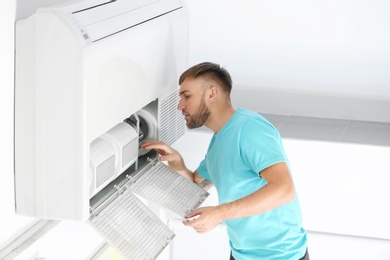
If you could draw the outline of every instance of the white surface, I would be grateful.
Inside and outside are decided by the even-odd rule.
[[[226,234],[226,227],[221,224],[208,233],[202,234],[196,233],[193,229],[186,226],[179,220],[170,220],[169,224],[177,236],[170,245],[171,255],[171,260],[197,260],[201,259],[224,260],[229,259],[230,251],[228,238]]]
[[[241,88],[265,88],[285,90],[302,91],[318,95],[335,94],[346,97],[383,98],[390,99],[390,78],[387,73],[390,69],[390,32],[387,25],[390,24],[390,2],[386,0],[362,1],[341,0],[315,1],[302,0],[294,1],[262,1],[246,0],[242,1],[206,0],[186,0],[190,11],[189,63],[193,64],[207,60],[221,63],[231,72],[235,86]]]
[[[296,185],[303,214],[304,227],[308,230],[367,237],[390,239],[390,209],[388,201],[390,194],[389,184],[390,180],[390,169],[389,161],[390,147],[374,146],[353,144],[284,139],[284,145],[291,164],[293,177]]]
[[[324,234],[313,232],[308,232],[308,243],[310,259],[317,260],[327,260],[331,259],[336,260],[345,260],[349,259],[358,260],[390,260],[390,240],[380,240],[355,237],[345,236],[340,236],[329,234]]]
[[[270,114],[291,116],[300,116],[337,119],[390,123],[390,98],[383,97],[376,99],[371,99],[367,96],[363,96],[358,98],[354,97],[345,97],[341,95],[327,94],[319,95],[315,93],[311,93],[302,91],[290,91],[267,88],[248,88],[246,89],[233,87],[231,96],[233,104],[237,107],[243,107],[266,114]]]
[[[88,225],[82,222],[62,221],[46,235],[34,243],[14,260],[38,259],[39,258],[50,260],[89,259],[91,254],[104,240]],[[35,258],[30,258],[33,254]]]
[[[362,1],[341,0],[317,1],[300,0],[296,1],[228,1],[186,0],[190,12],[189,65],[205,61],[217,62],[226,67],[232,75],[234,85],[232,95],[235,104],[263,113],[361,120],[385,122],[390,122],[390,78],[387,73],[390,69],[390,32],[387,27],[390,22],[390,2],[386,0]]]

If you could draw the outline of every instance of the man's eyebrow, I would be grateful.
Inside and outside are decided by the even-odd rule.
[[[179,95],[183,95],[183,94],[191,91],[187,90],[184,90],[180,92],[179,91]]]

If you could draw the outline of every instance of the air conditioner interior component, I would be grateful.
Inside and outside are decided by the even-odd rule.
[[[139,140],[141,142],[149,140],[156,140],[158,139],[158,135],[157,122],[155,113],[151,113],[149,108],[145,106],[145,108],[138,111],[137,113],[130,117],[125,120],[128,124],[135,126],[136,126],[137,122],[139,122],[138,126],[139,128],[140,133]],[[141,147],[138,151],[138,155],[140,156],[145,154],[149,152],[142,148]],[[170,112],[176,113],[175,112],[171,110]]]
[[[139,138],[135,128],[127,123],[121,122],[93,141],[90,146],[91,173],[90,180],[90,196],[94,195],[115,178],[137,161],[138,157],[139,142]]]
[[[115,172],[117,157],[114,147],[110,143],[100,137],[96,139],[91,143],[90,154],[90,166],[91,170],[90,175],[90,195],[92,195],[105,183],[110,180],[113,176]]]
[[[136,130],[130,125],[126,123],[122,122],[112,128],[102,135],[102,138],[113,143],[114,146],[118,155],[118,168],[128,168],[131,164],[135,162],[138,156],[139,139]]]

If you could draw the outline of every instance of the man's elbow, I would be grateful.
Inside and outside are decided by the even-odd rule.
[[[296,194],[295,190],[293,186],[291,187],[289,186],[285,188],[284,191],[283,195],[284,199],[284,203],[289,203],[294,201],[296,196]]]
[[[285,203],[289,203],[294,201],[296,197],[296,192],[294,183],[291,178],[284,180],[282,183],[285,201]]]

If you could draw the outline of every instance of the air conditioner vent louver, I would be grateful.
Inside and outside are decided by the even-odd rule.
[[[161,101],[159,105],[160,106],[159,113],[159,125],[160,129],[159,136],[159,140],[166,143],[170,145],[183,135],[185,134],[186,130],[185,119],[184,121],[181,111],[177,110],[177,105],[179,102],[179,96],[177,90],[169,94],[165,97],[160,99]]]

